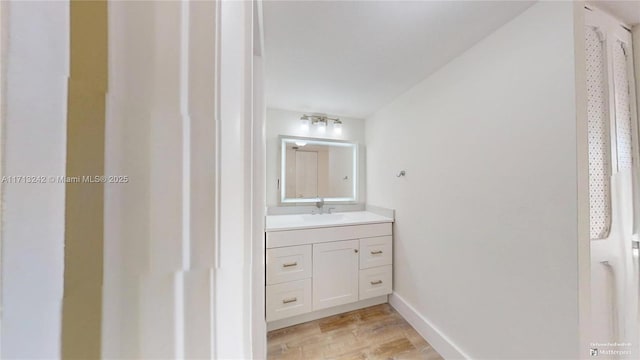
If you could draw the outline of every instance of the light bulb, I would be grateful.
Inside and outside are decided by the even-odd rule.
[[[301,130],[306,131],[310,130],[309,129],[309,119],[303,118],[301,118]]]
[[[320,133],[324,133],[326,130],[327,125],[325,121],[321,121],[317,123],[318,129],[318,130]]]
[[[334,133],[337,134],[341,134],[342,132],[342,122],[338,121],[335,121],[333,125]]]

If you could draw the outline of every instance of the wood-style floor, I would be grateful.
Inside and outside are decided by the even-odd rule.
[[[267,336],[268,342],[268,360],[293,359],[385,359],[411,359],[442,360],[441,356],[388,304],[382,304],[297,325],[269,332]]]

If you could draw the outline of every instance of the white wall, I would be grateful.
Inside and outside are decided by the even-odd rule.
[[[287,110],[268,108],[266,116],[266,172],[267,206],[279,206],[279,191],[277,187],[280,168],[280,149],[279,136],[283,135],[342,140],[353,142],[362,145],[365,143],[365,125],[364,120],[360,119],[342,117],[329,115],[331,117],[339,117],[343,123],[342,134],[335,134],[329,124],[325,133],[320,133],[312,125],[308,131],[301,130],[300,121],[300,117],[305,113]],[[359,181],[360,190],[359,195],[360,202],[363,202],[366,193],[365,184],[364,167],[366,156],[366,152],[364,146],[359,146],[359,153],[361,161]]]
[[[67,86],[69,71],[69,1],[50,2],[7,2],[2,4],[3,41],[8,40],[2,62],[6,76],[4,105],[4,176],[60,176],[65,174],[66,146]],[[65,184],[3,184],[2,245],[2,340],[0,357],[4,359],[19,358],[60,358],[62,295],[63,291]]]
[[[573,3],[568,2],[544,2],[538,3],[367,119],[367,203],[396,209],[397,220],[394,230],[394,291],[464,354],[474,358],[576,358],[578,354],[578,187]],[[407,171],[407,177],[397,179],[393,174],[402,169]],[[454,352],[439,346],[444,355]]]

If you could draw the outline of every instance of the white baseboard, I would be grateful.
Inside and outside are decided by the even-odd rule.
[[[427,319],[423,316],[412,306],[405,300],[394,292],[389,298],[389,304],[398,311],[417,332],[445,359],[469,359],[471,358],[458,347],[444,334],[438,329]]]
[[[267,331],[274,330],[310,321],[355,310],[377,305],[388,302],[388,296],[386,295],[376,297],[372,298],[329,308],[315,311],[308,313],[283,319],[272,321],[267,323]]]

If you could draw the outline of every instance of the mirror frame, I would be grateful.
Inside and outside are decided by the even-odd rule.
[[[347,147],[353,148],[353,172],[352,176],[353,182],[353,193],[352,197],[345,197],[323,198],[325,202],[338,203],[356,203],[358,199],[358,184],[359,180],[358,176],[359,162],[359,147],[357,143],[343,140],[338,140],[322,138],[317,138],[283,135],[279,135],[280,145],[280,176],[279,189],[280,193],[279,200],[281,204],[312,203],[317,202],[318,198],[286,198],[286,161],[285,156],[287,143],[294,143],[301,140],[314,144],[321,145],[329,145]]]

